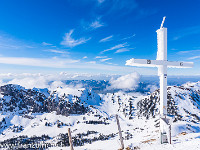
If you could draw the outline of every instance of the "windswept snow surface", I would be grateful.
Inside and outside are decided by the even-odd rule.
[[[48,135],[44,141],[46,143],[52,143],[67,142],[63,139],[67,134],[68,128],[71,128],[74,144],[76,150],[115,150],[120,148],[120,144],[117,125],[115,116],[118,114],[124,139],[125,147],[130,147],[131,149],[152,150],[181,150],[186,149],[195,150],[200,149],[200,82],[192,83],[187,83],[181,86],[168,86],[168,93],[169,102],[168,107],[168,112],[172,118],[172,144],[160,144],[159,133],[159,89],[148,95],[137,92],[127,92],[121,91],[110,93],[98,94],[89,89],[78,86],[67,86],[58,81],[51,84],[51,88],[47,89],[40,89],[36,88],[29,90],[17,85],[12,85],[1,88],[0,110],[0,140],[1,144],[9,143],[15,138],[15,140],[24,141],[24,135],[26,140],[28,139],[37,140],[44,135]],[[50,150],[64,149],[68,150],[70,146],[66,145],[63,147],[51,147]],[[68,113],[62,112],[63,105],[69,109]],[[76,106],[80,109],[77,113],[72,109]],[[30,101],[27,106],[23,106],[23,101]],[[46,110],[44,107],[45,103],[50,108]],[[28,105],[34,103],[34,108]],[[16,105],[14,101],[18,102]]]

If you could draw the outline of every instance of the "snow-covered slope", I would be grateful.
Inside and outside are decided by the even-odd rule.
[[[176,128],[174,128],[173,134],[175,135],[181,132],[183,132],[187,130],[187,132],[199,132],[200,130],[199,121],[200,123],[200,83],[198,82],[196,83],[188,83],[182,86],[169,86],[168,89],[168,100],[167,105],[168,107],[167,112],[168,110],[168,115],[170,115],[174,123],[179,123],[179,125],[177,124]],[[137,103],[138,109],[138,116],[141,117],[143,116],[147,119],[153,118],[157,115],[159,114],[159,89],[149,95],[145,97],[141,101]]]
[[[93,91],[88,89],[78,88],[71,89],[67,88],[59,87],[50,90],[46,89],[26,89],[18,85],[5,85],[0,87],[1,98],[0,101],[0,145],[11,144],[19,145],[40,143],[53,144],[50,149],[58,149],[64,145],[63,149],[69,149],[68,137],[67,132],[70,127],[72,131],[73,143],[76,149],[103,149],[114,150],[120,148],[117,124],[115,116],[117,113],[119,116],[122,132],[125,141],[125,146],[134,149],[181,149],[185,148],[196,149],[200,148],[200,99],[200,82],[195,83],[188,83],[179,87],[173,86],[168,86],[168,113],[172,118],[173,122],[172,127],[172,145],[159,145],[159,89],[147,96],[137,93],[132,93],[120,92],[113,93],[97,94]]]

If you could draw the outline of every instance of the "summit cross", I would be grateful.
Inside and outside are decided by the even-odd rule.
[[[167,67],[176,68],[192,68],[193,66],[193,62],[172,61],[168,61],[167,58],[167,28],[163,27],[164,23],[166,17],[163,17],[163,20],[160,27],[161,28],[156,31],[157,33],[157,56],[156,60],[140,59],[136,59],[132,58],[132,59],[126,61],[126,65],[132,66],[145,67],[157,67],[158,69],[158,75],[160,78],[160,127],[161,139],[161,143],[166,143],[164,142],[169,141],[169,138],[162,136],[165,135],[166,135],[165,122],[166,124],[165,120],[167,115]]]

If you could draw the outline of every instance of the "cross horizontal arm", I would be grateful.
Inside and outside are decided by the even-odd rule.
[[[132,58],[132,59],[126,61],[126,65],[133,66],[148,67],[157,67],[162,65],[166,65],[167,67],[174,68],[189,68],[193,67],[193,63],[191,62],[184,62],[172,61],[156,60],[140,59],[136,59]]]
[[[172,68],[192,68],[193,66],[193,62],[186,62],[172,61],[167,61],[167,67]]]
[[[126,65],[132,66],[136,66],[151,67],[157,67],[158,65],[162,65],[161,62],[160,62],[156,60],[141,59],[136,59],[132,58],[132,59],[126,61]]]

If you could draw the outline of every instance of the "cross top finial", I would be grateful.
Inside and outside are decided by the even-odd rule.
[[[161,24],[160,29],[163,28],[163,25],[166,18],[166,15],[165,17],[164,15],[163,20]]]

